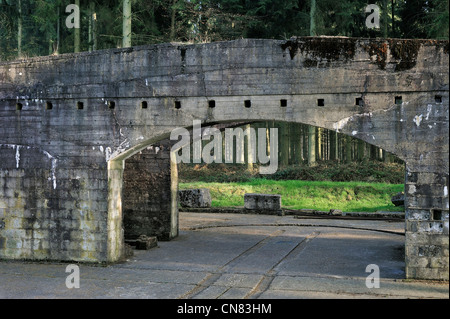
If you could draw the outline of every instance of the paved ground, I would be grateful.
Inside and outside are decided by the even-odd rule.
[[[226,299],[353,298],[449,298],[449,283],[404,281],[403,233],[404,222],[396,222],[356,220],[300,219],[290,216],[264,216],[229,214],[206,214],[181,213],[181,236],[172,242],[159,242],[159,248],[148,251],[138,251],[125,263],[104,267],[80,264],[80,289],[67,289],[65,282],[69,273],[65,272],[67,264],[45,263],[0,262],[0,298],[105,298],[212,299],[219,298]],[[366,288],[366,266],[375,263],[380,269],[380,288]]]

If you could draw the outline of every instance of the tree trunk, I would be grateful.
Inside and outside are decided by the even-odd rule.
[[[81,28],[74,28],[74,51],[75,53],[80,52],[80,41],[81,43],[80,36],[80,32]],[[79,9],[80,5],[80,0],[75,0],[75,5],[79,6],[78,7]]]
[[[283,122],[278,125],[280,125],[281,133],[281,142],[280,140],[281,147],[279,147],[279,154],[280,164],[285,167],[289,165],[289,124],[285,122]]]
[[[308,129],[308,166],[312,167],[316,165],[316,128],[312,126],[309,126]]]
[[[95,3],[93,3],[93,8],[92,21],[93,25],[92,34],[93,40],[92,38],[93,44],[93,51],[96,51],[98,47],[97,27],[97,16],[95,10]]]
[[[333,131],[330,131],[330,141],[329,139],[330,148],[329,159],[333,161],[336,160],[337,160],[337,133]]]
[[[391,12],[392,18],[391,16],[392,24],[392,32],[391,36],[392,38],[395,37],[395,15],[394,0],[391,0]],[[446,2],[448,6],[448,0]],[[447,11],[448,13],[448,8]]]
[[[382,5],[382,21],[383,25],[382,29],[383,31],[383,36],[384,38],[388,38],[388,0],[383,0]]]
[[[89,3],[89,7],[88,34],[88,42],[89,52],[92,52],[93,50],[93,25],[94,7],[94,2],[90,1]]]
[[[317,35],[316,26],[316,18],[315,20],[316,14],[316,0],[311,0],[310,17],[310,36],[315,36]]]
[[[385,151],[384,154],[384,162],[387,163],[392,163],[393,161],[393,155],[390,153]]]
[[[300,125],[296,123],[291,123],[292,127],[291,132],[292,136],[291,137],[291,146],[292,152],[291,150],[292,156],[292,163],[297,165],[301,163],[300,156],[301,158],[301,140]]]
[[[352,140],[349,136],[345,136],[345,161],[346,163],[350,163],[352,160]]]
[[[302,124],[303,144],[302,153],[303,151],[303,161],[308,160],[309,149],[308,144],[309,137],[308,136],[309,130],[309,126]]]
[[[53,51],[53,40],[50,35],[49,33],[48,38],[48,55],[52,55]]]
[[[91,0],[89,3],[89,51],[95,51],[97,48],[97,38],[96,31],[97,33],[96,27],[97,29],[96,23],[97,21],[95,7],[95,2]]]
[[[296,135],[298,139],[297,144],[297,164],[299,164],[303,163],[304,159],[304,142],[303,125],[301,124],[297,124],[298,135]]]
[[[253,154],[253,150],[254,144],[253,146],[250,142],[251,139],[250,138],[251,134],[250,133],[252,128],[250,124],[248,124],[245,126],[245,130],[247,134],[248,138],[245,139],[246,148],[246,152],[245,153],[247,157],[247,169],[250,173],[253,169],[253,162],[256,156],[256,154]],[[257,130],[254,131],[256,131],[255,134],[257,134]]]
[[[132,43],[131,38],[132,26],[131,5],[131,0],[123,0],[123,37],[122,46],[123,48],[130,47],[131,47]]]
[[[323,146],[322,133],[323,133],[321,128],[317,128],[316,131],[316,150],[317,158],[319,161],[323,160]]]
[[[365,156],[365,142],[361,140],[358,140],[357,143],[357,155],[358,161],[362,162],[364,160]]]
[[[172,6],[171,19],[170,39],[172,41],[176,40],[175,39],[175,33],[176,35],[175,28],[176,12],[176,8],[177,0],[173,0]]]
[[[18,4],[17,2],[18,8],[18,28],[17,39],[18,45],[17,43],[18,53],[18,57],[20,58],[22,55],[22,47],[23,29],[22,10],[21,0],[18,0]]]
[[[61,18],[60,11],[60,5],[57,5],[57,23],[56,30],[56,42],[54,50],[54,54],[59,54],[60,44],[60,22]]]

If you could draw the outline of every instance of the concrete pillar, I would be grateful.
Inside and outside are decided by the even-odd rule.
[[[448,174],[443,173],[417,172],[408,171],[406,177],[405,194],[406,222],[406,237],[405,248],[406,278],[422,279],[449,280],[449,201],[448,196],[449,178]]]
[[[120,260],[124,255],[124,241],[123,218],[123,185],[124,161],[118,160],[120,161],[110,161],[108,164],[108,202],[107,235],[107,262],[115,262]]]

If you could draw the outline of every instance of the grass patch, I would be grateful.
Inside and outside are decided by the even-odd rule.
[[[180,183],[180,189],[204,188],[208,188],[212,194],[212,207],[235,207],[244,206],[244,194],[249,193],[278,194],[282,196],[282,202],[283,208],[292,209],[313,209],[325,211],[332,209],[337,209],[348,212],[403,211],[403,207],[395,207],[391,202],[391,197],[396,194],[404,190],[404,184],[399,184],[354,182],[312,181],[290,180],[277,180],[255,179],[247,182],[220,183],[212,182],[198,182]]]

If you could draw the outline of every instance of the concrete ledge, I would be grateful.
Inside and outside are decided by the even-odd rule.
[[[381,212],[383,211],[375,212],[343,212],[339,210],[335,210],[333,209],[328,212],[324,211],[315,210],[309,209],[304,209],[302,210],[285,210],[285,215],[295,215],[300,217],[321,218],[327,218],[334,217],[348,219],[352,218],[359,219],[361,218],[368,219],[402,220],[402,222],[405,218],[405,212]]]
[[[298,216],[300,218],[325,218],[329,219],[333,218],[342,219],[376,219],[405,221],[405,213],[401,212],[342,212],[338,215],[336,211],[332,212],[328,212],[309,209],[296,210],[282,209],[276,212],[282,215]],[[242,207],[214,207],[210,208],[182,208],[179,212],[193,213],[216,214],[250,214],[273,215],[275,214],[270,211],[265,211],[249,210]]]

